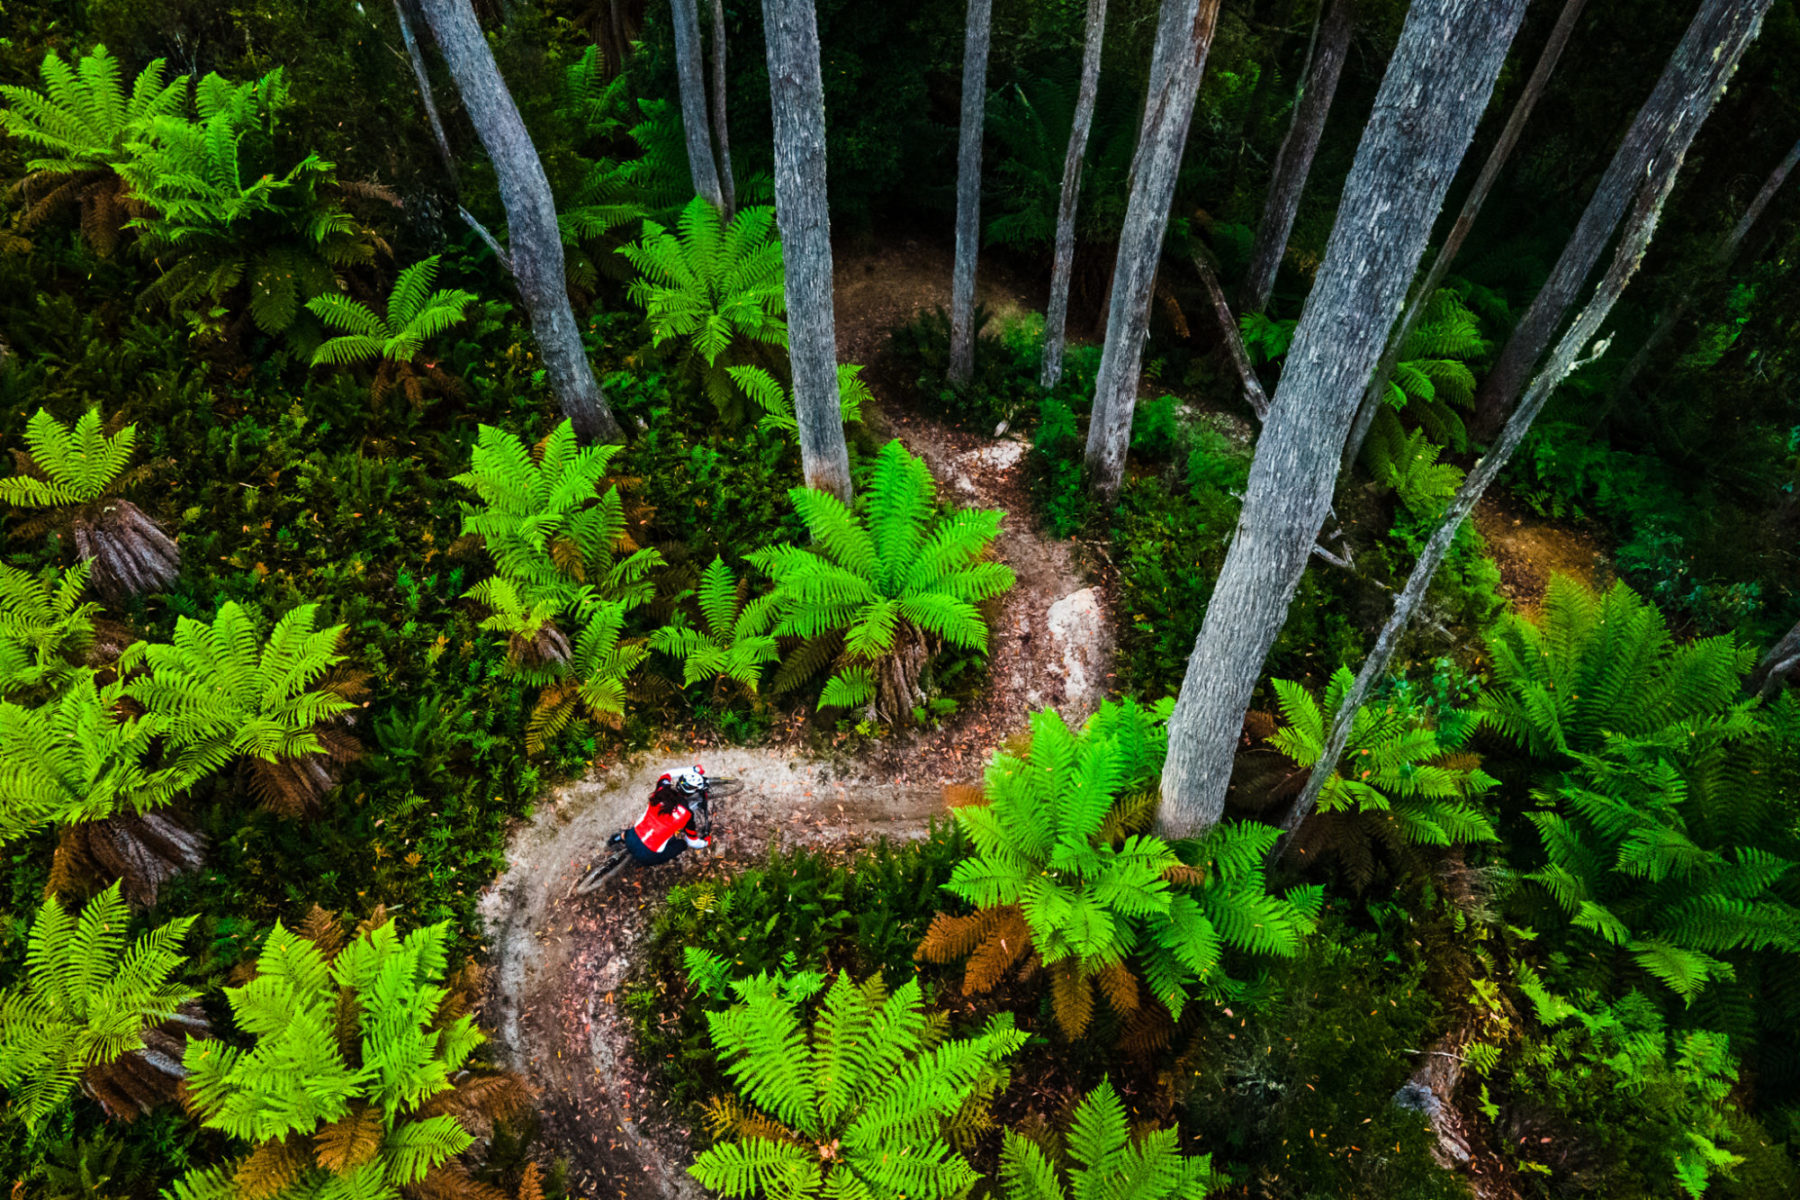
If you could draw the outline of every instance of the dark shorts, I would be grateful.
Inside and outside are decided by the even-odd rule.
[[[654,852],[648,849],[634,829],[628,829],[625,835],[625,845],[635,861],[642,865],[653,866],[668,862],[687,849],[685,841],[680,834],[672,835],[661,851]]]

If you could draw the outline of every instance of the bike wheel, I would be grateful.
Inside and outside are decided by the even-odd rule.
[[[720,799],[736,795],[742,792],[745,786],[744,781],[734,778],[709,779],[706,790],[709,799]]]
[[[604,861],[589,869],[573,889],[573,895],[586,895],[598,890],[623,870],[632,859],[628,851],[620,850]]]

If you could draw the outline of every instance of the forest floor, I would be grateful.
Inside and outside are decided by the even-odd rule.
[[[1521,614],[1536,619],[1552,573],[1569,574],[1592,587],[1605,587],[1611,582],[1612,557],[1605,543],[1592,532],[1542,518],[1508,495],[1489,491],[1474,513],[1476,526],[1501,572],[1501,592]]]
[[[840,361],[862,362],[878,404],[868,423],[881,439],[897,436],[927,461],[940,485],[961,503],[1009,513],[993,552],[1018,575],[993,620],[988,675],[982,694],[938,727],[855,744],[843,736],[821,753],[816,735],[808,748],[799,723],[776,730],[770,748],[709,746],[703,735],[668,742],[627,760],[595,764],[587,777],[552,791],[511,840],[506,871],[482,898],[491,967],[483,1021],[495,1029],[498,1054],[539,1092],[547,1139],[569,1161],[572,1196],[686,1200],[704,1195],[684,1170],[692,1130],[680,1126],[633,1052],[630,1021],[621,1008],[635,955],[664,893],[673,885],[757,860],[775,843],[847,851],[880,838],[917,839],[942,812],[945,785],[976,782],[993,746],[1025,724],[1030,711],[1054,704],[1073,722],[1084,718],[1107,692],[1113,645],[1105,586],[1091,584],[1076,543],[1049,538],[1035,519],[1026,488],[1025,441],[962,431],[896,403],[904,386],[887,360],[888,331],[949,300],[950,250],[925,240],[904,239],[840,255],[835,272]],[[698,759],[714,776],[742,778],[746,791],[720,805],[716,846],[653,872],[629,871],[598,895],[573,899],[568,893],[614,832],[636,818],[659,773]],[[1502,570],[1504,591],[1522,610],[1535,610],[1552,569],[1594,578],[1605,558],[1597,540],[1488,501],[1476,518]],[[981,280],[981,299],[997,316],[1035,304],[1032,285],[998,272]]]
[[[993,551],[1018,577],[992,619],[987,682],[980,695],[939,726],[827,751],[803,749],[798,729],[777,729],[772,749],[715,748],[698,739],[660,746],[626,761],[596,765],[587,777],[545,796],[509,845],[507,870],[483,898],[491,967],[483,1020],[495,1028],[499,1055],[539,1091],[549,1140],[570,1159],[572,1195],[671,1198],[701,1195],[683,1168],[690,1130],[673,1126],[632,1053],[629,1022],[618,1009],[636,947],[647,934],[656,903],[670,886],[731,864],[755,862],[774,844],[849,848],[883,838],[918,839],[944,810],[945,785],[977,782],[993,745],[1025,725],[1030,712],[1053,704],[1072,722],[1082,720],[1106,693],[1113,646],[1104,588],[1090,585],[1074,543],[1052,539],[1037,525],[1026,489],[1025,441],[972,434],[898,406],[893,374],[885,362],[888,330],[948,300],[949,253],[928,243],[900,242],[841,257],[836,269],[839,360],[865,363],[878,408],[867,419],[879,438],[898,437],[929,464],[941,487],[962,505],[1003,509],[1008,515]],[[614,832],[635,819],[660,772],[699,759],[714,776],[744,779],[745,792],[723,803],[717,817],[718,846],[653,872],[630,871],[598,895],[571,899],[569,892]],[[998,313],[1024,306],[1026,293],[1013,280],[982,279],[982,301]]]

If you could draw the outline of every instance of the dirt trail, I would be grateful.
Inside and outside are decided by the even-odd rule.
[[[702,749],[677,744],[601,769],[546,796],[509,846],[507,870],[482,898],[492,969],[483,1020],[495,1029],[497,1053],[537,1088],[550,1140],[570,1161],[574,1195],[672,1200],[699,1196],[679,1152],[689,1131],[671,1126],[633,1053],[619,1002],[633,956],[666,887],[730,860],[754,860],[775,842],[816,846],[919,837],[942,808],[943,785],[976,780],[991,748],[1038,708],[1054,704],[1072,721],[1086,717],[1107,689],[1113,647],[1105,597],[1084,580],[1070,543],[1049,540],[1036,524],[1025,488],[1024,442],[980,437],[904,410],[878,370],[870,370],[879,407],[870,422],[880,437],[898,436],[930,465],[941,489],[965,505],[1003,508],[1008,515],[993,553],[1018,575],[992,623],[988,681],[980,696],[937,729],[898,733],[853,757],[819,761],[782,749]],[[699,757],[712,775],[746,780],[745,792],[724,802],[718,817],[719,846],[653,872],[630,872],[599,896],[570,900],[567,894],[613,832],[637,817],[657,774]],[[877,365],[890,327],[947,300],[950,255],[929,243],[902,243],[837,261],[840,359]],[[998,310],[1025,304],[1018,288],[983,278],[983,301]]]
[[[1552,574],[1568,574],[1592,586],[1606,586],[1611,580],[1611,556],[1602,540],[1589,532],[1540,518],[1512,497],[1490,491],[1474,511],[1475,524],[1501,572],[1501,592],[1521,614],[1536,620]]]

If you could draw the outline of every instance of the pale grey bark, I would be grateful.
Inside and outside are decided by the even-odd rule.
[[[702,59],[702,52],[696,0],[670,0],[677,71],[678,90],[685,144],[695,193],[721,212],[725,209],[723,190],[714,158]]]
[[[1083,160],[1095,110],[1106,14],[1106,0],[1088,0],[1082,65],[1076,105],[1061,184],[1054,247],[1053,269],[1044,332],[1039,385],[1048,390],[1060,381],[1066,342],[1066,327],[1075,243],[1075,219],[1078,206]]]
[[[1194,264],[1212,304],[1226,350],[1239,377],[1246,399],[1259,421],[1267,421],[1269,401],[1249,359],[1237,320],[1231,310],[1215,271],[1205,258],[1195,255]]]
[[[1567,0],[1518,100],[1514,104],[1505,127],[1485,162],[1424,281],[1416,289],[1367,388],[1346,446],[1341,470],[1347,475],[1362,447],[1395,366],[1427,303],[1440,287],[1545,88],[1587,0]]]
[[[1299,321],[1270,413],[1257,444],[1238,527],[1207,608],[1169,726],[1169,749],[1162,781],[1161,829],[1172,837],[1198,836],[1221,816],[1244,713],[1330,506],[1339,455],[1358,401],[1405,296],[1452,178],[1466,151],[1523,13],[1526,0],[1413,0],[1346,183],[1320,271]]]
[[[735,178],[731,160],[727,116],[727,57],[726,26],[723,0],[712,0],[712,131],[716,146],[717,166],[724,202],[724,214],[729,217],[736,212]]]
[[[1695,82],[1723,77],[1735,66],[1736,58],[1727,61],[1717,48],[1744,42],[1742,30],[1757,26],[1773,0],[1704,0],[1650,95],[1623,138],[1555,266],[1517,326],[1478,391],[1474,429],[1478,437],[1491,437],[1499,429],[1585,280],[1600,257],[1646,173],[1652,152],[1669,136],[1678,136],[1678,124],[1695,118],[1682,99],[1695,91]]]
[[[567,294],[562,246],[552,194],[540,160],[470,6],[470,0],[420,0],[422,10],[448,66],[478,136],[492,161],[508,222],[512,269],[552,388],[565,415],[582,441],[621,441],[624,436],[595,378]]]
[[[1751,694],[1766,698],[1773,695],[1780,687],[1788,685],[1800,677],[1800,623],[1796,623],[1763,657],[1747,682],[1746,688]]]
[[[972,377],[976,332],[974,325],[976,274],[980,243],[981,159],[984,122],[986,70],[991,29],[992,0],[967,0],[958,163],[955,247],[951,304],[951,338],[947,379],[954,387],[965,387]]]
[[[1254,239],[1248,271],[1240,292],[1239,314],[1264,312],[1282,261],[1349,48],[1355,15],[1355,0],[1331,0],[1317,38],[1317,52],[1287,134],[1278,153],[1266,200]]]
[[[817,27],[813,0],[762,0],[771,95],[777,219],[784,249],[785,283],[790,360],[805,487],[831,492],[848,504],[852,491],[837,381],[831,245],[827,193],[825,122]]]
[[[1220,0],[1163,0],[1151,65],[1145,112],[1130,174],[1130,193],[1115,260],[1105,335],[1085,453],[1091,487],[1105,503],[1116,498],[1123,478],[1155,278],[1200,79],[1218,16]]]
[[[1734,260],[1749,232],[1800,161],[1800,142],[1797,142],[1766,179],[1746,210],[1713,254],[1712,270],[1723,271]],[[1629,391],[1657,349],[1677,326],[1693,303],[1693,290],[1690,285],[1659,317],[1649,336],[1611,386],[1607,409]]]
[[[1386,674],[1400,640],[1448,552],[1458,530],[1511,457],[1555,389],[1579,365],[1577,358],[1589,346],[1641,263],[1695,133],[1725,87],[1721,76],[1713,85],[1681,97],[1682,109],[1694,113],[1694,119],[1674,124],[1666,141],[1650,148],[1644,179],[1609,269],[1507,421],[1495,445],[1469,473],[1426,543],[1373,648],[1334,718],[1328,741],[1306,784],[1282,825],[1291,834],[1314,809],[1319,794],[1341,760],[1356,714],[1375,683]],[[1754,23],[1734,31],[1742,42],[1715,47],[1720,55],[1734,61],[1755,33]],[[1600,342],[1589,361],[1605,353],[1606,341]]]

